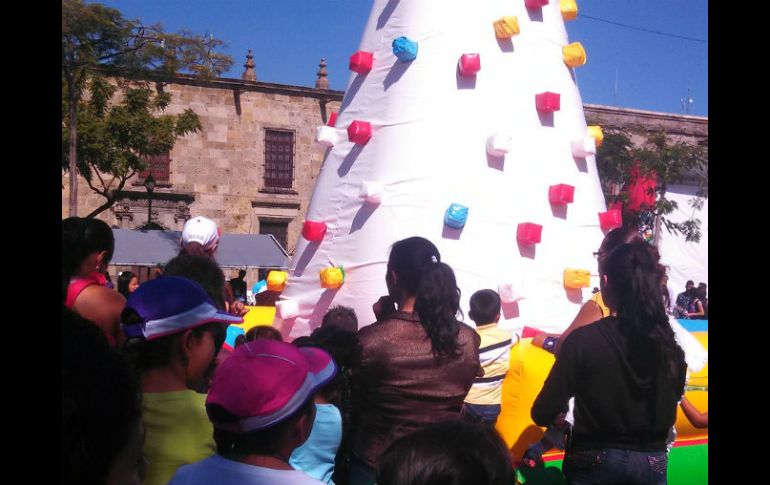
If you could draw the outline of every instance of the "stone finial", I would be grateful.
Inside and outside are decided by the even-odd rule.
[[[253,58],[252,50],[249,49],[246,57],[247,59],[246,63],[244,64],[245,70],[242,75],[242,79],[250,81],[256,81],[257,79],[256,73],[254,69],[255,65]]]
[[[319,69],[317,73],[318,77],[315,83],[315,87],[319,89],[329,89],[329,83],[327,78],[326,61],[324,58],[322,58],[319,65]]]

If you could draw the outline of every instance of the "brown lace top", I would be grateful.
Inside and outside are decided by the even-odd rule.
[[[456,359],[434,357],[431,350],[431,342],[416,315],[399,312],[389,318],[363,328],[358,332],[362,350],[360,360],[353,370],[353,386],[355,409],[355,426],[354,453],[369,466],[374,468],[378,458],[395,439],[434,423],[459,418],[464,399],[475,378],[483,375],[479,360],[480,337],[473,328],[456,321],[459,328],[458,338],[463,354]]]

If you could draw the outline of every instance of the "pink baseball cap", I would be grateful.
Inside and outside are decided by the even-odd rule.
[[[181,239],[181,244],[184,248],[191,242],[198,242],[206,251],[215,251],[220,238],[220,232],[216,224],[213,220],[201,216],[197,216],[187,220],[183,228]]]
[[[337,367],[331,356],[320,348],[308,347],[298,348],[287,342],[260,339],[240,345],[227,359],[218,366],[213,377],[206,401],[207,408],[214,403],[239,418],[236,422],[225,423],[217,422],[209,412],[209,417],[216,428],[237,433],[246,433],[268,428],[281,422],[290,417],[320,389],[336,375]]]

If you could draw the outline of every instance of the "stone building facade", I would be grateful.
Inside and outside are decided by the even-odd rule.
[[[199,115],[203,130],[179,139],[166,160],[160,160],[160,172],[153,173],[158,182],[152,197],[152,220],[166,228],[179,230],[191,215],[201,215],[214,219],[224,233],[271,233],[292,253],[300,233],[303,220],[324,156],[324,148],[314,143],[314,132],[341,104],[343,92],[324,89],[326,72],[323,62],[316,88],[303,87],[235,79],[202,80],[182,77],[164,82],[164,90],[173,96],[167,113],[177,114],[190,107]],[[708,143],[708,118],[586,104],[585,113],[589,124],[622,127],[639,127],[651,131],[662,129],[676,139],[684,139],[698,143]],[[146,175],[138,173],[119,195],[117,204],[98,216],[114,227],[134,228],[147,224],[148,194],[142,184]],[[105,200],[92,192],[81,177],[79,189],[78,215],[86,215]],[[62,174],[62,218],[68,215],[68,174]]]

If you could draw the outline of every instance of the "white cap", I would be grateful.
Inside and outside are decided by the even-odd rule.
[[[216,248],[219,240],[220,234],[216,224],[213,220],[201,216],[197,216],[188,220],[185,224],[182,232],[181,241],[181,245],[185,247],[192,242],[198,242],[205,250],[213,252]]]

